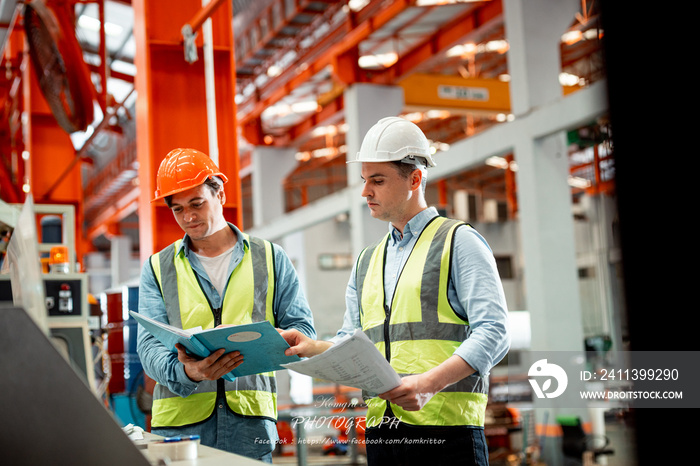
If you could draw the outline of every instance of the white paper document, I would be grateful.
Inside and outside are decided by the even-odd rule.
[[[379,394],[390,390],[400,385],[401,381],[399,376],[386,359],[377,349],[361,329],[357,329],[353,334],[337,342],[323,353],[297,362],[282,364],[282,366],[290,370],[317,378],[365,390],[373,394]]]

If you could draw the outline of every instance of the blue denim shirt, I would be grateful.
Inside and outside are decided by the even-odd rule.
[[[313,323],[313,317],[293,266],[285,251],[280,246],[274,245],[275,294],[273,304],[273,311],[277,321],[277,326],[282,329],[295,328],[311,338],[317,338]],[[196,391],[198,383],[189,379],[185,373],[183,364],[178,361],[177,354],[172,352],[139,325],[137,340],[137,350],[144,369],[149,376],[179,396],[185,397]],[[168,323],[167,312],[158,286],[150,265],[147,261],[142,268],[139,289],[139,313],[159,321]],[[200,282],[204,292],[213,306],[221,307],[223,299],[211,282],[199,260],[189,247],[188,237],[186,233],[177,254],[184,252]],[[237,227],[229,223],[237,238],[228,271],[228,278],[240,263],[245,254],[249,254],[249,244]],[[231,415],[231,422],[248,423],[251,431],[267,432],[271,435],[275,434],[273,422],[260,419],[254,419]],[[260,450],[275,447],[268,442],[256,444],[248,441],[249,445],[237,445],[237,453],[259,458]]]
[[[507,304],[492,252],[486,241],[474,228],[462,228],[456,229],[450,278],[448,285],[448,298],[454,310],[470,323],[467,337],[454,353],[458,355],[483,376],[487,375],[492,367],[505,356],[510,346],[508,327]],[[399,275],[421,233],[430,220],[439,214],[433,206],[422,211],[411,219],[404,228],[403,235],[389,223],[390,239],[388,243],[384,274],[385,303],[390,306]],[[331,341],[335,341],[361,327],[357,299],[354,267],[346,291],[346,311],[342,327]]]

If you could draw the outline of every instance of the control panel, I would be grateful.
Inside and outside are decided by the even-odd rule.
[[[45,286],[45,299],[49,324],[56,320],[85,320],[88,316],[87,291],[87,275],[78,273],[50,273],[41,275]],[[4,275],[0,277],[0,301],[7,301],[12,302],[12,291],[9,276]]]
[[[45,295],[47,311],[49,316],[80,316],[82,312],[81,306],[82,298],[82,284],[81,280],[71,279],[45,279]]]

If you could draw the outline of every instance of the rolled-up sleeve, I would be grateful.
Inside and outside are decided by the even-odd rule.
[[[186,397],[195,391],[198,384],[187,377],[183,365],[177,360],[177,354],[172,352],[161,343],[139,324],[137,334],[137,352],[145,372],[150,377],[167,388],[172,392],[182,397]],[[169,324],[163,299],[151,268],[150,261],[146,261],[141,272],[139,288],[138,312],[148,317]]]
[[[463,227],[456,230],[452,264],[452,279],[449,287],[450,301],[459,313],[469,321],[469,335],[454,353],[459,356],[482,375],[488,374],[493,366],[500,362],[507,353],[510,346],[510,338],[508,328],[508,312],[505,296],[492,251],[483,237],[475,229]]]

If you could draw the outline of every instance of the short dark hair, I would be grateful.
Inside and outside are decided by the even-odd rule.
[[[411,174],[415,170],[420,168],[414,164],[405,163],[400,161],[392,161],[392,163],[398,171],[402,178],[407,179]]]
[[[400,176],[404,179],[408,179],[414,170],[421,170],[422,174],[422,184],[423,192],[425,192],[427,184],[427,170],[423,166],[410,163],[405,163],[401,161],[392,161],[392,163],[397,170]]]
[[[223,186],[223,184],[219,178],[211,177],[206,180],[203,184],[207,186],[211,189],[213,195],[216,195]],[[172,204],[172,195],[169,195],[163,198],[168,208],[171,208]]]

